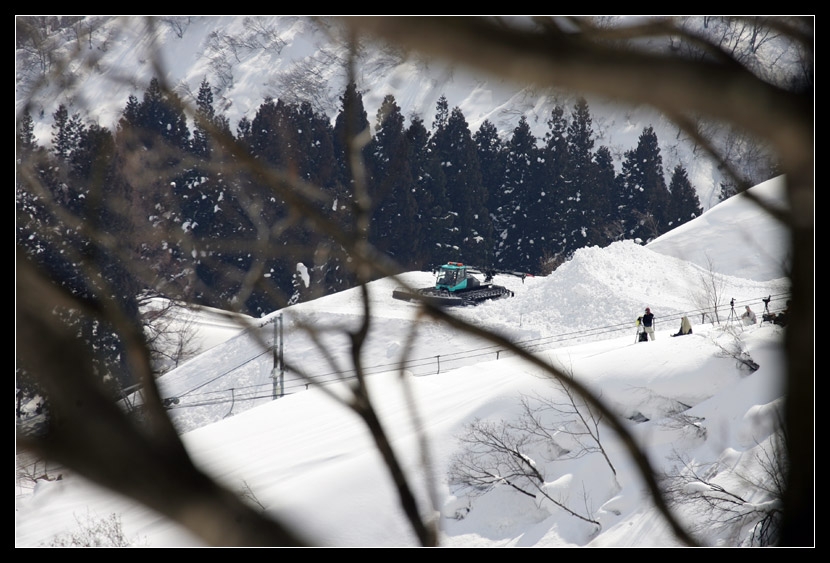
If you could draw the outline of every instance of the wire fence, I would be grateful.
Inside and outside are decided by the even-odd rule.
[[[363,374],[370,375],[393,371],[404,371],[414,376],[435,375],[461,367],[489,360],[496,360],[511,355],[509,351],[493,345],[466,349],[457,352],[375,364],[363,367]],[[169,404],[171,409],[182,409],[220,404],[242,404],[246,402],[275,398],[273,381],[246,386],[233,387],[201,393],[195,388],[183,394],[175,404]],[[581,329],[516,342],[517,346],[531,353],[590,340],[617,337],[636,327],[631,321]],[[659,318],[662,323],[680,322],[683,316],[700,319],[700,323],[720,324],[730,322],[739,316],[735,311],[735,307],[754,306],[759,309],[773,303],[773,308],[780,306],[789,296],[788,292],[747,300],[735,301],[717,311],[712,308],[690,310]],[[306,376],[293,371],[287,365],[280,397],[309,389],[313,386],[326,385],[352,380],[358,376],[354,369],[334,370],[309,369]],[[273,350],[269,349],[226,370],[207,381],[203,385],[228,376],[265,355],[273,354]],[[762,323],[760,312],[757,317]]]
[[[199,383],[173,393],[162,388],[164,406],[183,432],[233,415],[258,405],[317,386],[347,382],[358,377],[354,369],[325,369],[322,358],[319,364],[303,362],[303,375],[286,364],[282,349],[291,347],[291,338],[287,340],[272,327],[266,325],[244,331],[234,338],[255,343],[228,357],[215,360],[210,365],[211,376],[205,378],[205,363],[194,363],[194,371],[200,378]],[[413,376],[435,375],[477,363],[496,360],[512,355],[509,351],[493,344],[448,353],[373,364],[363,368],[363,375],[373,375],[388,372],[405,372]],[[517,346],[530,353],[591,341],[622,336],[636,327],[633,320],[569,331],[515,342]],[[763,312],[782,307],[789,294],[781,293],[753,299],[731,302],[717,310],[713,308],[690,310],[659,318],[660,323],[675,323],[685,316],[703,323],[722,324],[740,320],[734,308],[757,307],[759,323],[763,323]],[[138,413],[142,410],[143,398],[140,389],[125,389],[122,403],[128,411]],[[45,415],[21,417],[18,409],[18,430],[23,431],[45,425]],[[260,330],[256,338],[250,338],[249,330]]]

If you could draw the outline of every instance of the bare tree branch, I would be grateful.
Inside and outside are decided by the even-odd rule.
[[[790,464],[785,495],[782,545],[805,545],[813,528],[814,396],[814,100],[812,92],[789,91],[755,75],[716,44],[708,43],[666,19],[624,29],[612,29],[580,18],[544,20],[538,28],[521,28],[506,20],[478,17],[352,17],[340,18],[353,31],[352,50],[368,35],[426,55],[442,57],[527,85],[559,87],[636,105],[647,103],[677,121],[689,135],[697,135],[691,119],[698,116],[731,124],[768,143],[780,160],[789,198],[789,211],[777,215],[790,229],[793,252],[791,322],[786,333],[788,382],[785,427]],[[205,476],[190,460],[166,414],[153,378],[149,352],[139,323],[108,299],[80,300],[51,284],[46,276],[17,255],[17,342],[40,342],[40,347],[19,346],[20,362],[40,380],[49,395],[54,416],[47,436],[19,436],[19,443],[45,457],[58,460],[92,480],[142,502],[188,527],[206,542],[217,545],[305,545],[309,542],[283,524],[269,520]],[[350,133],[356,221],[346,229],[330,220],[317,205],[326,199],[320,189],[251,157],[234,139],[213,128],[212,138],[241,168],[262,177],[269,190],[292,210],[288,218],[274,225],[258,224],[258,241],[223,241],[228,246],[248,244],[257,259],[281,254],[274,240],[297,222],[327,236],[348,251],[357,280],[396,276],[401,268],[366,242],[370,204],[358,151],[368,139],[369,131]],[[111,324],[121,336],[127,349],[128,368],[144,386],[149,425],[138,427],[117,408],[96,379],[91,356],[53,316],[55,308],[75,311]],[[586,388],[516,344],[424,303],[420,314],[511,351],[555,380],[565,383],[616,432],[627,447],[658,507],[681,542],[695,544],[666,505],[649,461],[616,416]],[[361,352],[371,320],[369,302],[365,298],[363,324],[349,335],[353,343],[352,362],[359,376],[347,403],[365,420],[392,475],[405,511],[422,545],[436,545],[433,523],[424,518],[381,425],[363,380]],[[693,59],[643,47],[642,39],[677,35],[700,44],[718,57]],[[800,43],[805,53],[812,54],[813,21],[770,19],[770,26]],[[243,299],[255,289],[273,294],[255,260],[253,268],[224,274],[241,281],[238,297]],[[97,245],[116,254],[124,252],[120,241],[74,217],[58,216],[59,221],[78,227]],[[255,222],[258,216],[256,198],[247,199],[242,213]],[[42,57],[40,63],[61,74],[69,65]],[[151,280],[154,273],[135,264],[137,279]],[[166,76],[158,56],[151,57],[157,76]],[[36,174],[30,174],[28,184],[37,190]],[[94,275],[95,264],[79,261]],[[136,159],[136,173],[147,162]],[[714,155],[718,151],[696,137]],[[274,295],[282,304],[287,302],[285,295]]]

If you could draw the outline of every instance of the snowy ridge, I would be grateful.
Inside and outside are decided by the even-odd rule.
[[[495,282],[513,291],[516,297],[483,303],[476,307],[454,309],[459,317],[535,348],[571,346],[581,342],[634,338],[635,320],[647,305],[656,314],[655,323],[661,339],[678,330],[681,316],[688,315],[696,328],[701,322],[701,284],[715,274],[723,286],[720,319],[726,321],[730,313],[729,300],[735,299],[738,315],[747,304],[760,314],[765,296],[776,296],[770,306],[781,308],[789,287],[786,278],[758,281],[712,272],[706,267],[652,249],[656,246],[664,251],[689,247],[681,240],[717,240],[727,228],[733,228],[732,216],[741,203],[723,213],[719,207],[704,214],[674,235],[670,233],[645,247],[630,241],[621,241],[604,248],[583,248],[551,275],[521,279],[497,274]],[[351,365],[340,328],[356,328],[359,322],[361,291],[356,288],[283,309],[259,320],[258,339],[243,333],[169,373],[158,380],[164,395],[182,399],[170,414],[182,431],[191,430],[273,400],[274,355],[260,345],[275,343],[275,321],[282,316],[285,360],[287,366],[300,366],[326,384],[336,379],[336,371],[299,327],[300,322],[329,328],[322,342],[342,365]],[[404,337],[411,332],[418,306],[391,298],[397,282],[385,279],[367,284],[374,317],[384,322],[374,322],[365,349],[372,373],[394,368],[405,349]],[[424,351],[407,356],[417,375],[449,370],[496,357],[495,349],[489,355],[490,345],[448,329],[436,323],[422,323],[416,338],[431,343]],[[784,230],[766,226],[758,208],[748,203],[754,218],[749,224],[759,243],[736,253],[766,273],[764,251],[781,247],[771,241]],[[402,279],[414,287],[430,286],[435,280],[430,272],[410,272]],[[760,196],[769,197],[779,192],[781,178],[754,188]],[[305,391],[307,384],[288,373],[285,393]],[[721,262],[729,268],[736,263],[728,254],[721,253]]]

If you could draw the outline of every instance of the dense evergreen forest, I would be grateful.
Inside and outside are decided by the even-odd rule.
[[[426,269],[451,261],[532,274],[548,274],[582,246],[604,246],[621,239],[647,241],[701,214],[701,205],[683,167],[673,169],[667,186],[657,138],[651,127],[642,131],[637,145],[626,152],[621,171],[616,173],[608,147],[596,147],[589,105],[580,99],[573,108],[556,107],[549,117],[545,137],[537,140],[523,116],[507,139],[502,139],[488,121],[472,132],[461,110],[439,100],[431,126],[416,117],[407,124],[393,96],[388,96],[371,122],[356,86],[350,85],[340,97],[342,108],[334,121],[312,110],[311,104],[265,99],[251,121],[243,117],[233,131],[226,117],[215,114],[210,83],[202,81],[190,129],[184,103],[153,79],[140,99],[130,95],[114,132],[70,114],[63,104],[53,115],[51,148],[37,146],[29,113],[23,115],[17,134],[18,162],[38,162],[17,174],[17,246],[51,271],[76,295],[108,291],[135,305],[137,295],[150,294],[261,316],[288,304],[353,287],[352,269],[340,266],[350,258],[340,246],[286,211],[286,202],[277,195],[267,198],[270,172],[279,171],[318,188],[319,210],[351,231],[357,206],[370,205],[370,222],[360,234],[406,271]],[[112,242],[107,280],[90,281],[77,269],[84,252],[108,252],[85,242],[91,232],[106,233]],[[357,196],[349,140],[358,132],[371,132],[360,147],[367,194]],[[248,248],[257,244],[282,245],[286,251],[269,263],[253,264]],[[124,262],[140,260],[155,271],[156,280],[131,279]],[[105,201],[107,213],[87,214],[85,208],[96,209]],[[246,278],[257,271],[258,284]],[[248,159],[258,166],[237,166]]]

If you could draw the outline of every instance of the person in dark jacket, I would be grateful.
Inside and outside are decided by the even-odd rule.
[[[645,331],[648,335],[650,340],[655,340],[654,321],[654,316],[648,306],[645,310],[645,313],[642,318],[642,323]]]
[[[787,325],[789,318],[789,312],[791,300],[787,300],[786,304],[786,308],[781,312],[773,316],[773,323],[780,326],[784,327]]]

